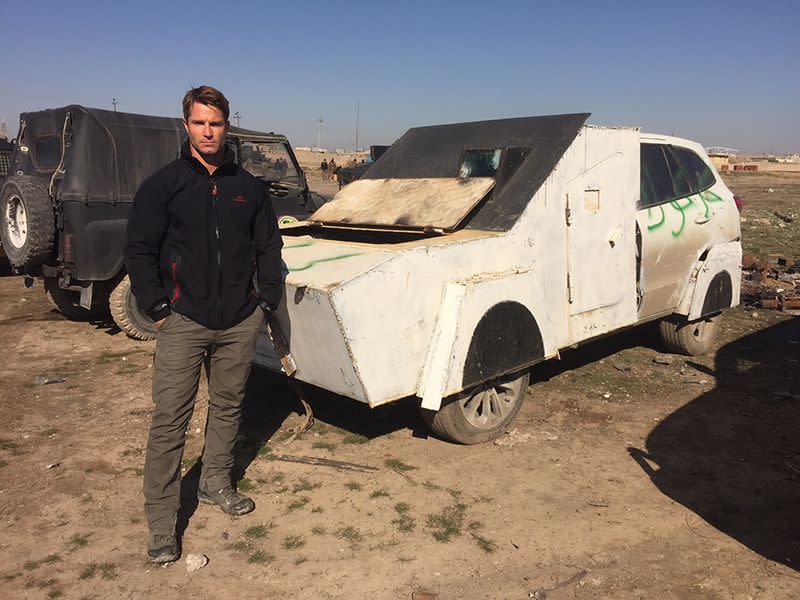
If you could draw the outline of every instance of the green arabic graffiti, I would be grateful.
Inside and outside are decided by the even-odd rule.
[[[303,242],[296,244],[285,246],[284,245],[283,249],[288,249],[306,247],[313,245],[313,241],[305,241],[307,242]]]
[[[652,231],[661,227],[665,221],[666,217],[665,218],[665,213],[662,205],[658,205],[660,206],[648,208],[648,217],[649,219],[654,208],[660,209],[661,216],[661,220],[656,223],[648,225],[648,230]]]
[[[711,212],[708,203],[723,202],[722,198],[709,190],[700,193],[699,196],[703,202],[705,208],[705,212],[704,217],[708,218],[711,216]]]
[[[336,256],[328,257],[310,261],[304,265],[300,267],[288,268],[288,272],[294,272],[303,271],[308,269],[319,263],[334,261],[360,255],[362,253],[350,253]]]
[[[711,217],[712,213],[708,203],[712,203],[723,202],[722,198],[710,190],[707,190],[696,195],[677,200],[672,201],[668,203],[674,210],[680,213],[681,221],[679,226],[671,231],[672,238],[676,238],[681,236],[686,226],[686,213],[691,207],[699,205],[698,200],[702,203],[704,212],[703,217],[707,219]],[[654,231],[660,229],[667,221],[664,205],[647,208],[647,215],[650,222],[647,226],[648,231]]]
[[[681,223],[680,227],[676,230],[672,230],[672,237],[679,237],[683,231],[685,226],[686,221],[685,212],[688,208],[694,205],[694,200],[690,197],[683,199],[686,200],[686,204],[681,205],[679,200],[672,201],[670,204],[674,209],[680,212],[681,216]]]

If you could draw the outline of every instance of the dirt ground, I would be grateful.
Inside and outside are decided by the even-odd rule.
[[[204,553],[210,560],[204,569],[188,574],[184,560],[159,568],[144,561],[146,534],[141,497],[143,453],[151,409],[150,383],[153,343],[131,341],[109,324],[69,322],[51,308],[39,283],[26,290],[21,277],[0,277],[0,335],[3,350],[0,397],[0,598],[409,598],[426,590],[439,599],[589,598],[770,599],[800,598],[800,320],[797,316],[742,307],[723,315],[715,354],[696,358],[659,357],[652,327],[639,328],[565,352],[561,361],[535,366],[526,402],[503,445],[457,446],[429,435],[412,400],[374,410],[320,391],[309,394],[317,420],[312,430],[286,444],[302,411],[283,380],[256,368],[250,378],[237,461],[238,486],[256,499],[256,512],[236,519],[195,501],[206,406],[206,390],[201,388],[185,451],[182,512],[183,554]],[[746,251],[800,253],[800,219],[786,225],[772,211],[800,213],[800,177],[748,174],[726,178],[745,201],[743,232]],[[313,457],[362,465],[356,470],[289,462],[286,457]],[[38,375],[65,377],[62,383],[35,385]]]

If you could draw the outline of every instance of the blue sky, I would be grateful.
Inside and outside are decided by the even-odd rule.
[[[360,104],[359,145],[391,143],[410,126],[541,114],[592,112],[592,123],[641,126],[648,131],[686,136],[707,146],[718,145],[751,151],[800,152],[800,34],[800,2],[564,2],[560,4],[529,2],[301,2],[41,2],[0,2],[4,60],[0,75],[0,113],[13,137],[20,112],[75,103],[110,109],[114,96],[121,111],[179,117],[180,98],[189,86],[209,83],[223,90],[246,128],[285,132],[296,146],[316,144],[318,117],[323,117],[322,147],[353,147],[356,122],[356,104]]]

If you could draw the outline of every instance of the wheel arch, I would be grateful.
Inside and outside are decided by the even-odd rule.
[[[475,326],[463,364],[461,385],[465,389],[538,362],[545,357],[544,343],[538,323],[528,308],[518,301],[506,300],[495,304],[486,311]]]
[[[487,279],[448,283],[446,288],[417,394],[422,398],[422,409],[439,410],[443,398],[490,380],[523,369],[556,353],[549,332],[548,312],[543,309],[537,319],[535,307],[544,305],[539,284],[531,272],[493,275]]]
[[[741,242],[735,241],[712,246],[705,254],[704,258],[696,263],[690,282],[675,313],[686,316],[690,322],[709,315],[715,314],[739,304],[741,277],[741,263],[742,257]]]

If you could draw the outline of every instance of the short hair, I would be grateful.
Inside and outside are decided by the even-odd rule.
[[[211,86],[205,85],[201,86],[188,90],[183,99],[182,104],[184,119],[188,121],[191,105],[196,102],[219,109],[223,114],[227,123],[230,113],[228,100],[221,91]]]

